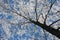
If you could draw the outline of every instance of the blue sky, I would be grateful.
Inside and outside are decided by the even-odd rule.
[[[29,27],[25,25],[26,26],[21,26],[20,22],[19,21],[18,25],[12,25],[8,26],[9,31],[10,29],[11,34],[9,38],[6,39],[11,40],[26,40],[24,39],[29,40],[29,39],[32,40],[32,39],[34,35],[35,40],[40,40],[37,38],[40,38],[41,36],[42,40],[45,40],[45,37],[42,31],[40,30],[43,28],[38,27],[36,28],[36,32],[34,32],[35,25],[31,23],[29,26]],[[0,21],[2,19],[6,19],[7,22],[9,18],[10,22],[14,17],[13,15],[8,15],[9,13],[6,14],[6,15],[2,13],[0,13]],[[9,0],[9,3],[8,0],[3,0],[4,4],[10,4],[11,10],[13,10],[14,5],[14,1],[13,0]],[[5,36],[3,35],[7,35],[4,31],[3,26],[2,28],[2,23],[0,23],[0,36],[4,36],[3,39]],[[21,34],[19,35],[16,33],[20,31],[19,30],[23,30],[22,35],[21,37]],[[50,34],[46,33],[46,37],[49,38],[50,38],[49,40],[51,40],[51,38],[52,37],[48,35]],[[21,0],[27,3],[28,2],[30,1],[28,0]],[[17,8],[16,8],[18,12],[19,10],[18,6]],[[17,5],[20,3],[16,2],[16,6]],[[50,0],[47,1],[50,2]],[[5,24],[8,25],[8,24],[9,23]],[[52,15],[54,14],[49,14]],[[49,20],[52,21],[54,20]],[[25,33],[23,32],[26,31]],[[55,0],[53,0],[53,1],[54,1]],[[7,17],[6,18],[6,16],[7,16]],[[16,18],[16,20],[17,20],[17,19]],[[24,18],[24,20],[25,20],[25,19]],[[3,38],[1,38],[1,39],[2,39]]]

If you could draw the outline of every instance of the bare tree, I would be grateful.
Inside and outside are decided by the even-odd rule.
[[[48,2],[49,4],[47,4],[47,0],[41,0],[39,1],[39,0],[36,0],[34,5],[33,5],[33,7],[31,7],[34,10],[34,13],[33,14],[31,12],[29,12],[30,9],[29,6],[28,7],[24,7],[24,4],[22,4],[19,2],[20,3],[18,7],[19,7],[19,9],[21,9],[22,11],[19,10],[18,11],[15,9],[15,6],[13,10],[12,11],[9,4],[4,4],[4,3],[0,2],[0,7],[2,8],[3,11],[1,11],[2,12],[4,11],[4,12],[9,12],[10,13],[16,14],[17,16],[23,17],[27,21],[21,22],[21,25],[24,25],[28,23],[32,23],[44,29],[45,30],[52,34],[52,35],[55,35],[57,37],[60,38],[60,31],[58,26],[58,24],[60,24],[60,18],[59,17],[60,17],[60,10],[56,10],[56,9],[54,10],[55,3],[58,2],[58,0],[55,0],[53,1],[53,0],[50,0],[50,3]],[[54,14],[55,16],[57,16],[57,20],[53,21],[52,23],[49,24],[48,20],[52,15],[50,16],[50,14]],[[42,2],[42,8],[38,8],[38,2]],[[8,22],[12,24],[17,24],[18,23]],[[40,16],[42,16],[42,23],[40,21],[41,20]],[[42,12],[38,13],[38,9]],[[51,11],[54,10],[55,12]],[[59,15],[57,16],[57,14]],[[56,27],[54,25],[56,25]],[[22,13],[22,12],[24,12]],[[23,13],[25,13],[23,14]],[[34,15],[32,16],[32,15]],[[54,19],[52,18],[52,19]],[[56,23],[58,23],[56,24]],[[58,3],[59,4],[59,3]],[[40,4],[39,5],[40,5]],[[59,5],[60,6],[60,5]],[[56,11],[55,10],[56,10]],[[59,17],[58,17],[59,16]],[[34,18],[33,17],[34,17]],[[60,25],[59,25],[60,26]],[[47,39],[46,40],[47,40]]]

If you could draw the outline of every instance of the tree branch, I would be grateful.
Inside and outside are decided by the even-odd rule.
[[[59,38],[60,38],[60,37],[59,34],[60,36],[60,31],[51,27],[52,26],[48,26],[44,24],[41,24],[40,22],[36,22],[33,24],[35,24],[47,31],[52,34]]]
[[[59,19],[55,21],[48,26],[51,26],[57,22],[60,21],[60,19]],[[58,13],[60,12],[60,11],[55,12]]]
[[[45,40],[47,40],[46,32],[47,31],[43,29],[44,34],[45,38]]]
[[[43,19],[44,19],[43,12],[42,14],[43,8],[42,6],[41,11],[41,12],[38,17],[39,17],[38,20],[39,20],[40,16],[41,14]]]
[[[21,22],[21,25],[24,25],[28,23],[32,23],[30,22]],[[7,22],[10,24],[17,25],[19,24],[17,23]]]
[[[50,33],[54,35],[59,38],[60,38],[60,31],[55,29],[51,27],[41,23],[33,20],[31,19],[29,19],[21,14],[16,12],[17,11],[13,11],[11,12],[15,13],[20,16],[28,20],[32,23],[39,26],[40,27],[44,29]],[[45,18],[45,22],[46,22],[47,16],[49,13],[54,3],[52,5],[51,3],[50,9],[49,9],[47,14]],[[53,24],[59,21],[60,19],[59,20],[53,23]]]
[[[35,4],[36,2],[35,7],[36,19],[38,21],[37,9],[37,0],[35,2]]]
[[[51,3],[50,8],[45,16],[44,23],[45,25],[46,23],[47,17],[52,7],[56,0],[53,2],[52,1],[52,0],[51,1]]]
[[[48,26],[51,26],[57,22],[60,21],[60,19],[59,19],[55,21],[51,24]]]

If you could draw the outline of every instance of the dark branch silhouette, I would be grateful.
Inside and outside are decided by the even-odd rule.
[[[60,31],[51,27],[51,25],[52,25],[57,22],[60,21],[60,19],[56,21],[55,21],[51,24],[49,26],[47,25],[46,24],[47,17],[52,7],[56,0],[53,2],[52,1],[52,0],[51,1],[50,9],[48,11],[46,15],[44,20],[44,24],[43,24],[38,21],[37,14],[37,0],[36,0],[36,4],[35,9],[36,17],[37,21],[31,20],[33,19],[27,18],[28,17],[21,15],[23,14],[16,12],[18,11],[11,11],[10,9],[10,12],[12,12],[24,18],[25,19],[29,20],[30,22],[42,28],[47,31],[53,35],[54,35],[59,38],[60,38]],[[2,6],[0,5],[2,7],[6,9],[6,10],[8,9],[4,7],[6,6]]]
[[[59,34],[60,36],[60,31],[51,27],[52,26],[48,26],[39,22],[35,21],[31,19],[25,18],[27,17],[20,15],[22,14],[15,13],[18,15],[23,17],[28,20],[32,23],[39,26],[40,27],[41,27],[50,33],[58,37],[59,38],[60,38]],[[59,21],[60,21],[60,19],[54,22],[53,23],[53,24]]]
[[[50,8],[45,16],[44,23],[45,25],[46,23],[47,17],[53,5],[56,1],[56,0],[54,2],[51,0],[51,3]]]
[[[60,19],[59,19],[55,21],[51,24],[48,26],[51,26],[57,22],[60,21]]]
[[[37,0],[35,2],[35,7],[36,19],[38,21],[37,9]]]

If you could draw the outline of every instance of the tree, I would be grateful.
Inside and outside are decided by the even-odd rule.
[[[60,38],[59,34],[60,35],[60,28],[59,27],[60,27],[60,18],[59,18],[60,17],[60,5],[59,5],[59,0],[35,0],[34,2],[33,0],[30,0],[31,3],[28,3],[28,1],[26,0],[26,1],[23,0],[24,2],[22,3],[21,0],[16,0],[14,1],[15,3],[12,2],[10,3],[9,0],[4,1],[6,3],[0,2],[0,7],[2,8],[0,10],[1,10],[1,12],[9,13],[13,15],[16,15],[20,17],[19,19],[21,21],[21,25],[27,25],[28,23],[33,23],[35,25],[39,26],[40,27],[52,34],[52,35],[55,35],[56,37]],[[17,23],[14,23],[9,21],[6,21],[11,24],[17,25]],[[32,4],[32,5],[31,5]],[[3,11],[2,11],[3,10]]]

